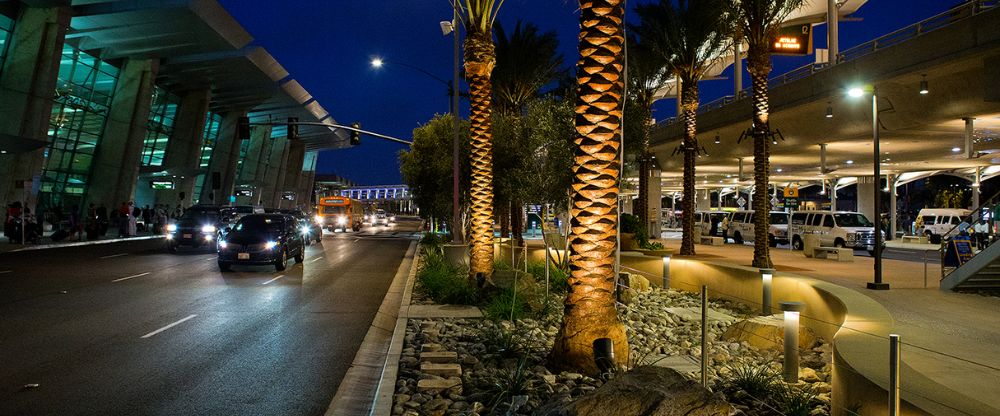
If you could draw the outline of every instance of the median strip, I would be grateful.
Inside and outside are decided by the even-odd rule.
[[[125,277],[113,280],[111,281],[114,282],[118,282],[148,275],[151,273],[149,272],[146,272],[142,273]]]
[[[108,259],[117,257],[124,256],[128,255],[130,253],[118,253],[120,254],[109,255],[100,257],[100,259]]]
[[[283,275],[279,275],[267,281],[262,283],[262,285],[266,285],[275,281],[285,276]]]
[[[192,314],[182,319],[167,325],[161,328],[142,336],[141,339],[143,339],[151,337],[169,329],[191,319],[195,318],[198,315]]]

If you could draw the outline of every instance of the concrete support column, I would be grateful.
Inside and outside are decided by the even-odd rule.
[[[738,98],[743,88],[742,75],[742,66],[741,47],[742,39],[734,39],[734,97]]]
[[[964,135],[965,153],[967,158],[972,159],[975,155],[973,138],[974,140],[974,124],[975,118],[968,117],[963,119],[965,123]]]
[[[285,201],[282,197],[279,207],[284,208],[294,208],[300,204],[298,188],[305,156],[305,145],[300,141],[296,140],[289,143],[287,161],[285,169],[284,180],[280,192],[282,194],[287,191],[295,192],[296,201]]]
[[[834,64],[838,63],[839,47],[839,10],[837,6],[837,0],[827,0],[828,7],[827,14],[828,38],[829,63]]]
[[[257,181],[263,184],[262,204],[266,207],[271,207],[276,208],[279,206],[283,189],[289,151],[289,139],[282,137],[273,140],[271,144],[270,154],[268,160],[267,169],[263,171],[263,175],[259,175]]]
[[[838,179],[836,178],[832,178],[830,186],[830,193],[831,211],[837,211],[837,189]]]
[[[195,173],[199,168],[206,118],[211,100],[211,92],[208,88],[186,92],[182,95],[173,126],[173,132],[167,145],[164,157],[163,168],[170,173],[179,177],[175,181],[175,190],[157,190],[155,202],[159,204],[167,204],[172,207],[178,204],[190,206],[194,198],[194,191],[198,175]]]
[[[4,134],[47,142],[53,99],[66,32],[70,24],[71,12],[70,7],[35,8],[23,6],[10,39],[7,55],[0,76],[0,134]],[[30,207],[35,207],[37,195],[32,189],[17,189],[17,181],[32,180],[38,182],[44,165],[44,147],[27,153],[0,155],[0,207],[15,201],[23,201]]]
[[[231,111],[223,116],[216,145],[212,153],[201,194],[200,199],[203,203],[226,205],[230,205],[230,198],[233,194],[236,180],[236,168],[239,157],[241,142],[237,136],[239,118],[246,115],[245,111]],[[213,176],[219,176],[218,187],[215,190]]]
[[[874,187],[877,186],[877,180],[872,176],[863,176],[857,178],[857,211],[865,215],[868,219],[877,224],[879,220],[875,215],[874,194]]]
[[[118,206],[123,202],[133,200],[140,167],[143,142],[146,135],[153,90],[159,63],[154,59],[127,59],[120,72],[105,127],[104,134],[95,150],[92,173],[89,180],[85,207],[90,203],[112,207]]]
[[[982,167],[976,167],[974,175],[974,179],[972,185],[972,209],[977,209],[980,205],[980,199],[981,195],[980,188],[982,176]],[[981,213],[975,213],[977,218]]]
[[[695,193],[696,199],[695,204],[696,210],[703,211],[711,210],[710,190],[706,189],[698,190],[696,189]]]
[[[647,205],[649,216],[649,224],[647,224],[648,234],[654,238],[659,238],[661,234],[662,202],[663,197],[661,180],[661,170],[657,168],[655,169],[650,169],[650,176],[649,180],[650,188],[647,194]]]
[[[314,202],[313,199],[315,175],[315,171],[303,171],[299,173],[300,178],[299,181],[299,185],[296,197],[296,206],[305,211],[311,209]]]
[[[237,204],[242,205],[256,205],[260,203],[262,190],[261,183],[257,181],[258,177],[262,175],[267,163],[266,156],[270,148],[272,126],[253,126],[251,132],[251,141],[244,159],[242,161],[242,166],[236,186],[251,185],[253,189],[253,196],[249,197],[241,196],[237,198]]]

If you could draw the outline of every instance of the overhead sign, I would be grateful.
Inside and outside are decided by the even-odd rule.
[[[236,196],[248,197],[252,197],[253,195],[253,190],[251,189],[238,189],[234,192]]]
[[[769,50],[771,54],[782,55],[803,56],[812,54],[813,50],[812,33],[812,25],[807,23],[779,28],[775,37],[771,39],[769,46]]]
[[[784,197],[787,198],[798,198],[799,196],[799,189],[796,187],[785,187],[783,190]]]
[[[150,187],[155,190],[169,190],[175,188],[174,182],[167,180],[155,180],[150,182]]]
[[[747,202],[747,201],[745,198],[741,197],[737,200],[737,203],[741,208],[745,206]]]
[[[284,200],[293,201],[296,199],[296,193],[292,191],[288,191],[284,193],[282,197]]]

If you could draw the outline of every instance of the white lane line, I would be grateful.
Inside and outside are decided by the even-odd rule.
[[[356,238],[351,242],[356,242],[360,240],[362,238]]]
[[[144,272],[146,273],[142,273],[117,279],[111,281],[114,282],[118,282],[148,275],[151,273],[149,272]]]
[[[194,318],[198,315],[192,314],[182,319],[167,325],[161,328],[147,334],[141,337],[143,339],[151,337],[157,334],[167,330],[184,322]]]
[[[118,254],[110,255],[100,257],[100,259],[106,259],[113,258],[117,257],[124,256],[128,255],[130,253],[122,253]]]
[[[13,271],[11,270],[6,270],[4,271],[0,271],[0,274],[5,274],[10,273]]]
[[[262,283],[262,285],[266,285],[275,281],[285,276],[283,275],[279,275],[267,281]]]
[[[315,262],[321,260],[323,257],[324,256],[320,256],[310,261],[311,262]]]

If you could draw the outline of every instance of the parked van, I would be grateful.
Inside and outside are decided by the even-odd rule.
[[[696,211],[695,224],[696,228],[700,229],[700,235],[705,236],[722,236],[720,223],[721,224],[723,218],[730,216],[732,212],[716,210],[709,211]],[[714,229],[715,233],[711,233]]]
[[[919,234],[925,235],[930,238],[938,236],[950,237],[958,233],[957,226],[972,213],[966,209],[944,208],[926,208],[920,210],[917,217],[917,224],[923,224],[915,231]]]
[[[875,234],[874,236],[875,225],[863,214],[857,212],[839,211],[799,211],[791,215],[788,231],[793,249],[799,250],[803,248],[802,236],[806,234],[815,234],[819,236],[820,246],[844,247],[867,250],[870,254],[874,254]]]
[[[753,241],[755,228],[753,220],[754,216],[754,210],[735,211],[731,217],[730,234],[736,244],[743,244],[744,241]],[[789,217],[788,213],[781,211],[771,211],[769,214],[769,223],[768,238],[770,247],[775,247],[779,244],[787,244],[789,240],[787,232]]]

